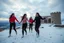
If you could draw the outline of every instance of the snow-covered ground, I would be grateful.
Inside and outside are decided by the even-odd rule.
[[[64,43],[64,28],[56,27],[51,26],[53,27],[49,27],[50,24],[42,24],[40,28],[40,35],[37,39],[36,34],[36,33],[34,29],[34,26],[33,28],[33,32],[29,32],[28,27],[27,29],[27,33],[28,31],[27,36],[26,34],[24,38],[20,38],[22,37],[22,29],[19,29],[17,30],[18,34],[16,35],[13,29],[12,31],[12,35],[9,39],[8,37],[9,33],[9,30],[5,30],[2,32],[0,32],[0,43]],[[42,28],[43,27],[45,28]]]

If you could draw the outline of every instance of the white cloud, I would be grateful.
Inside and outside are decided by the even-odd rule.
[[[48,2],[50,5],[54,3],[54,0],[48,0]]]
[[[40,13],[40,15],[45,16],[45,15],[50,15],[50,12],[53,12],[53,11],[61,11],[64,8],[60,9],[62,5],[63,6],[63,4],[62,3],[59,3],[59,1],[61,2],[60,0],[8,0],[8,1],[6,0],[7,1],[7,3],[4,3],[5,1],[4,2],[1,2],[0,6],[1,5],[0,10],[2,13],[0,13],[0,17],[2,17],[2,15],[1,14],[3,14],[3,12],[7,12],[9,14],[5,15],[6,17],[9,17],[10,14],[14,12],[16,16],[19,18],[20,16],[22,16],[24,13],[27,13],[28,16],[29,18],[30,16],[34,16],[36,12],[39,12]],[[4,19],[4,16],[3,16]],[[8,2],[8,1],[10,1]],[[9,3],[10,2],[10,4]],[[8,3],[8,4],[7,4]],[[63,10],[64,11],[64,10]]]
[[[39,3],[45,0],[30,0],[28,1],[32,3],[35,2]]]
[[[0,18],[0,21],[8,21],[10,19],[6,18]]]

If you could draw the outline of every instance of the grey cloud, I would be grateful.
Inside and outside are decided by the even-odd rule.
[[[51,9],[56,10],[57,12],[57,10],[62,12],[63,14],[64,12],[64,0],[52,0],[55,2],[51,5]]]

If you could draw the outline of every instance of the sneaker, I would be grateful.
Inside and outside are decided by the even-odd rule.
[[[39,36],[40,35],[37,35],[37,39]]]
[[[27,35],[27,32],[24,34]]]
[[[7,36],[10,37],[11,37],[11,35]]]
[[[40,35],[36,33],[37,39],[39,36]]]
[[[21,38],[23,38],[25,36],[23,35]]]
[[[17,31],[16,34],[17,36]]]

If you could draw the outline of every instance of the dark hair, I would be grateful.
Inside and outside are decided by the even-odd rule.
[[[13,13],[11,14],[9,19],[15,14]]]
[[[40,14],[38,12],[35,14],[38,14],[38,17],[40,17]]]
[[[31,17],[30,17],[29,20],[33,18]]]
[[[23,20],[26,15],[27,14],[24,14],[21,21]]]

